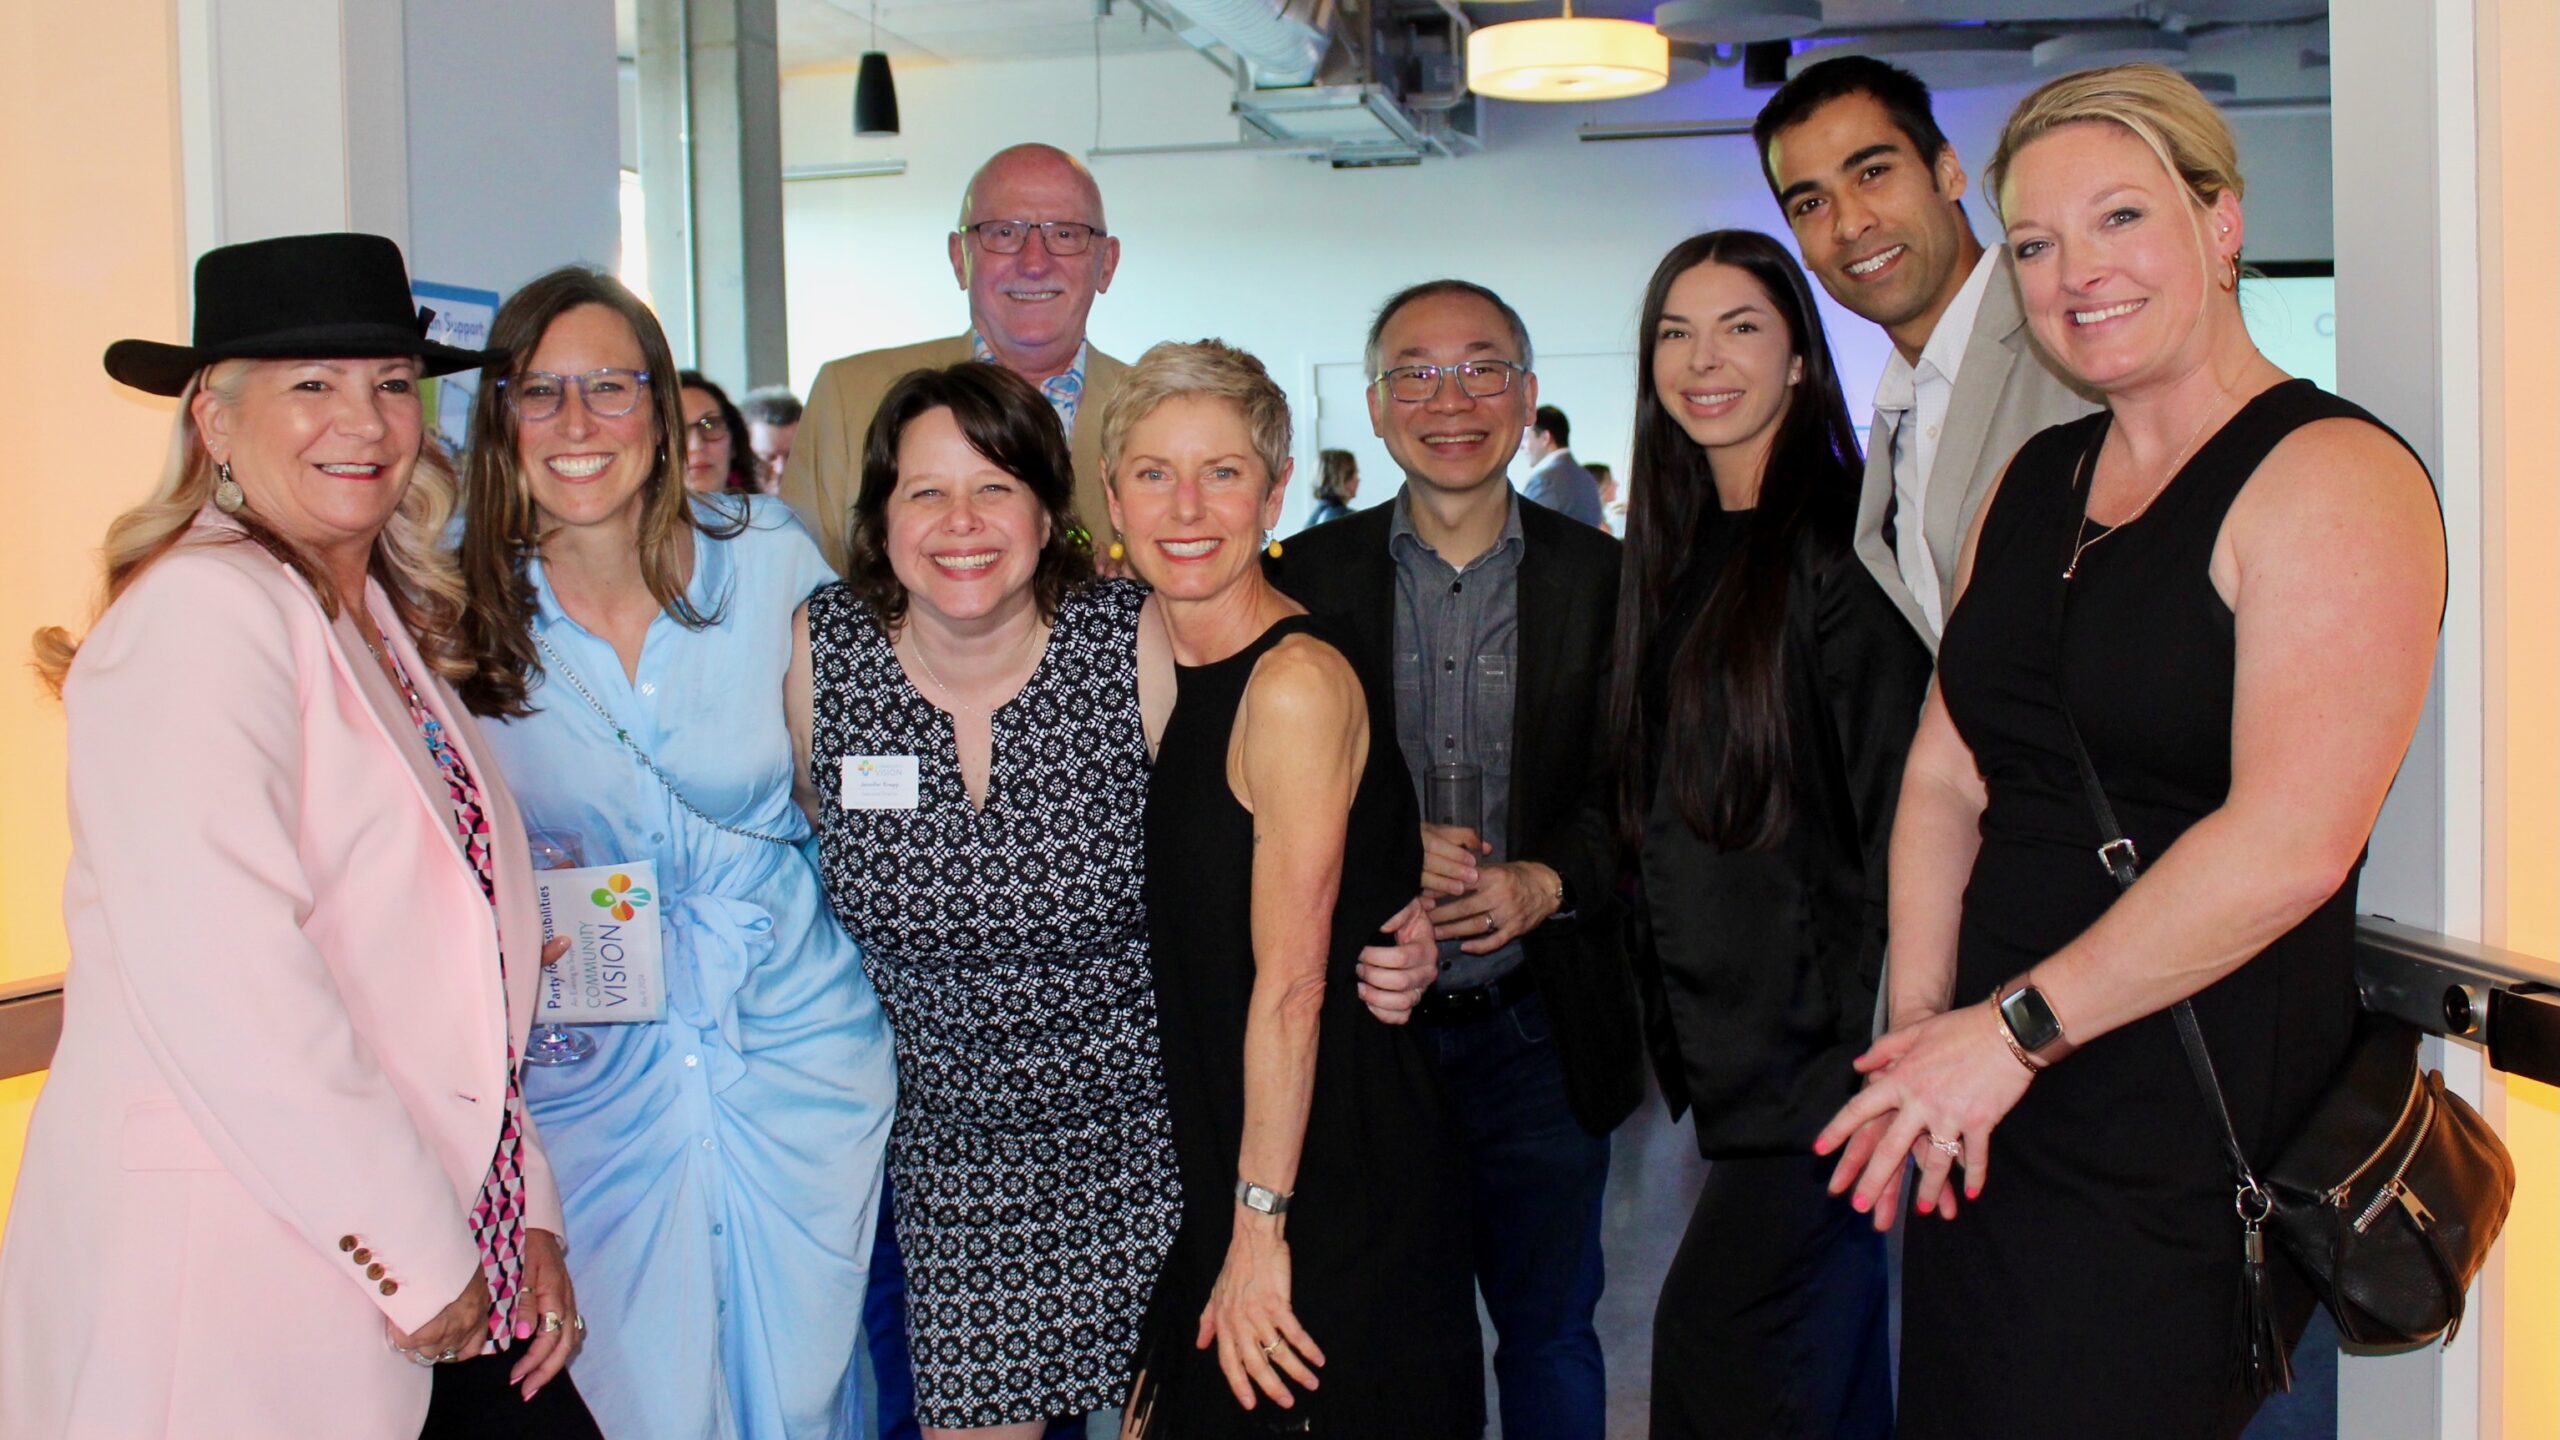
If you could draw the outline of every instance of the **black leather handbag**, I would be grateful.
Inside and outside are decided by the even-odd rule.
[[[2441,1072],[2420,1070],[2416,1029],[2373,1011],[2362,1014],[2350,1053],[2300,1130],[2261,1177],[2241,1147],[2192,1006],[2183,999],[2171,1008],[2185,1054],[2217,1123],[2233,1173],[2243,1255],[2243,1355],[2245,1377],[2259,1395],[2291,1387],[2290,1352],[2276,1326],[2268,1290],[2264,1231],[2271,1227],[2351,1343],[2389,1348],[2455,1338],[2464,1314],[2466,1293],[2506,1221],[2515,1185],[2514,1163],[2500,1139],[2474,1108],[2445,1088]],[[2117,819],[2066,704],[2060,706],[2084,790],[2103,841],[2096,854],[2122,891],[2134,886],[2142,859]],[[2084,456],[2078,486],[2084,498],[2094,449]],[[2056,610],[2068,602],[2068,573]]]
[[[2363,1013],[2349,1054],[2304,1124],[2263,1176],[2254,1171],[2240,1145],[2193,1009],[2182,999],[2172,1011],[2189,1064],[2217,1122],[2233,1174],[2243,1245],[2244,1368],[2257,1394],[2291,1388],[2290,1355],[2275,1325],[2265,1269],[2264,1230],[2271,1228],[2351,1343],[2380,1347],[2418,1345],[2440,1336],[2450,1345],[2463,1319],[2467,1293],[2505,1222],[2516,1183],[2513,1162],[2501,1140],[2473,1107],[2446,1089],[2441,1072],[2420,1070],[2417,1030],[2390,1016]],[[2140,874],[2140,856],[2116,820],[2074,723],[2065,713],[2081,778],[2106,842],[2097,853],[2121,889],[2130,889]]]

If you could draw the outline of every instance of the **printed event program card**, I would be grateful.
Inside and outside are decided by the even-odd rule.
[[[568,936],[570,950],[544,973],[537,1000],[538,1023],[583,1024],[657,1021],[663,1017],[665,992],[658,893],[653,861],[635,861],[608,865],[535,871],[538,904],[546,938]]]

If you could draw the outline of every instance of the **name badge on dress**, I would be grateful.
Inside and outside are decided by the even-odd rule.
[[[658,883],[651,860],[535,871],[537,901],[546,939],[565,935],[571,941],[568,953],[543,971],[536,1002],[539,1021],[554,1024],[648,1023],[664,1018],[665,986]]]
[[[912,755],[886,756],[844,756],[841,761],[840,806],[855,810],[915,810],[920,804],[919,758]]]

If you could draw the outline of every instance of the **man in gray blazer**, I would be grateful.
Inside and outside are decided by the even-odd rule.
[[[1541,405],[1524,431],[1519,453],[1531,466],[1521,485],[1521,493],[1530,500],[1556,510],[1595,529],[1606,531],[1597,479],[1569,450],[1570,421],[1563,411],[1551,405]]]
[[[1856,550],[1934,653],[1953,598],[1959,552],[1977,514],[2020,445],[2038,431],[2097,408],[2035,347],[2026,328],[2006,247],[1985,251],[1961,209],[1967,174],[1933,117],[1928,89],[1916,77],[1883,61],[1853,55],[1813,65],[1774,94],[1755,122],[1755,139],[1768,180],[1813,275],[1840,305],[1886,329],[1895,349],[1878,387],[1857,525]]]

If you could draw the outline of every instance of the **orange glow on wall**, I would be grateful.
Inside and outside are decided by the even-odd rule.
[[[110,518],[146,493],[164,453],[173,404],[140,399],[107,380],[98,359],[113,338],[183,336],[183,237],[172,8],[163,0],[97,0],[97,4],[13,6],[7,46],[0,46],[0,186],[10,198],[8,223],[0,226],[0,425],[9,461],[0,479],[0,980],[59,971],[66,960],[59,896],[69,845],[63,810],[64,750],[61,711],[27,667],[29,634],[45,623],[85,624],[96,588],[96,548]],[[0,1208],[14,1185],[21,1138],[38,1077],[0,1081]]]
[[[2551,165],[2549,139],[2560,134],[2560,96],[2548,79],[2560,56],[2560,10],[2541,0],[2505,0],[2477,9],[2482,263],[2484,694],[2484,940],[2543,957],[2560,957],[2560,646],[2553,643],[2560,606],[2560,490],[2547,422],[2553,396],[2560,395],[2560,279],[2547,262],[2548,241],[2560,219],[2560,174]],[[2484,1436],[2560,1436],[2560,1090],[2510,1077],[2502,1125],[2521,1179],[2503,1243],[2503,1275],[2492,1302],[2499,1322],[2497,1361],[2484,1402]]]

